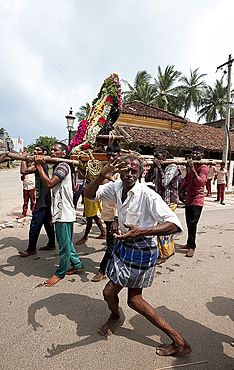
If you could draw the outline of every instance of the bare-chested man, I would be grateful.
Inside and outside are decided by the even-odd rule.
[[[120,165],[118,160],[111,158],[107,165],[103,168],[100,174],[89,186],[86,190],[86,196],[90,199],[99,199],[117,203],[119,228],[118,234],[115,235],[118,241],[117,245],[107,265],[106,273],[110,280],[104,289],[104,297],[109,307],[111,314],[108,320],[98,331],[99,335],[107,336],[113,333],[120,324],[121,320],[118,303],[119,301],[118,294],[124,286],[128,288],[128,305],[148,319],[151,323],[160,329],[172,339],[172,343],[167,345],[164,344],[156,348],[156,353],[162,356],[169,355],[180,352],[186,354],[191,353],[191,347],[142,297],[142,289],[151,285],[153,281],[159,250],[156,236],[182,232],[182,227],[180,221],[158,194],[138,181],[143,171],[143,165],[141,160],[137,156],[131,155],[122,158]],[[114,181],[113,175],[119,171],[121,180]],[[104,179],[111,180],[108,184],[100,185]],[[155,226],[156,222],[161,223]]]

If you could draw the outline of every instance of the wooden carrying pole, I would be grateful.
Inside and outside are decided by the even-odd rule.
[[[161,162],[161,164],[166,165],[172,164],[183,165],[187,165],[187,161],[182,159],[178,159],[174,158],[176,159],[168,159],[164,161]],[[215,166],[216,164],[216,162],[212,160],[204,159],[202,159],[198,161],[193,161],[195,165],[196,164],[202,164]],[[152,165],[154,163],[152,159],[148,158],[145,158],[143,159],[147,166],[148,165]]]
[[[79,160],[75,160],[63,158],[52,157],[48,156],[44,156],[43,158],[44,158],[46,163],[58,163],[65,162],[71,165],[75,166],[79,166],[80,162]],[[16,160],[31,162],[34,162],[34,155],[23,155],[16,153],[8,153],[8,155],[11,159]]]
[[[74,166],[79,166],[80,162],[80,160],[74,159],[58,158],[56,157],[44,156],[46,163],[58,163],[65,162]],[[32,162],[34,161],[34,155],[23,155],[16,153],[9,153],[8,155],[11,159]],[[178,159],[174,158],[176,159],[168,159],[165,161],[160,162],[164,165],[174,164],[181,165],[186,165],[187,163],[188,162],[182,159]],[[202,159],[199,161],[194,161],[194,164],[216,165],[216,162],[211,160],[206,159]],[[152,165],[154,163],[152,159],[152,158],[145,156],[147,157],[139,157],[144,160],[144,164],[148,166],[148,165]],[[88,157],[90,156],[85,156],[85,161],[87,161],[92,158]],[[93,153],[94,159],[95,157],[95,153]],[[105,159],[104,162],[108,162]]]

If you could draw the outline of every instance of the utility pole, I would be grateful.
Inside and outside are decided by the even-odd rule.
[[[217,70],[221,68],[226,65],[228,65],[228,82],[227,97],[226,112],[225,123],[224,142],[222,158],[222,161],[225,162],[225,168],[227,164],[228,150],[229,144],[228,146],[229,138],[230,116],[231,93],[231,71],[233,60],[231,54],[229,56],[228,62],[225,63],[218,67],[217,66]]]

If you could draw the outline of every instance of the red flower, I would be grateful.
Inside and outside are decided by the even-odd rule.
[[[90,149],[90,145],[87,143],[83,145],[82,148],[83,150]]]
[[[111,97],[109,95],[108,98],[105,100],[108,101],[112,104],[113,104],[113,101]]]
[[[102,117],[101,117],[98,122],[99,122],[104,125],[106,120]]]

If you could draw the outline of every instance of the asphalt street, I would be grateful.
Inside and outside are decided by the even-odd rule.
[[[97,334],[97,329],[105,322],[110,314],[102,296],[102,291],[107,280],[97,283],[90,282],[98,268],[104,252],[105,245],[104,241],[94,239],[98,234],[97,226],[93,226],[88,243],[75,247],[85,266],[85,272],[79,275],[67,276],[53,287],[45,287],[43,282],[53,274],[59,262],[59,251],[38,251],[36,255],[26,258],[19,257],[18,252],[27,249],[29,227],[31,218],[30,211],[25,221],[17,222],[16,217],[22,213],[22,186],[18,167],[8,170],[0,170],[0,222],[6,226],[0,229],[0,253],[1,325],[0,329],[1,345],[0,368],[4,370],[27,369],[77,369],[92,370],[137,369],[151,370],[171,368],[202,370],[234,370],[234,348],[229,344],[234,338],[234,297],[233,290],[234,226],[233,195],[228,195],[225,206],[213,203],[215,197],[207,199],[198,228],[197,241],[197,249],[193,258],[185,258],[185,252],[180,250],[165,263],[157,267],[155,278],[152,286],[144,290],[144,297],[157,311],[173,327],[191,344],[193,351],[189,356],[178,355],[163,358],[156,355],[155,348],[159,343],[170,342],[169,338],[154,327],[147,320],[127,306],[127,292],[124,288],[120,294],[120,305],[124,318],[123,324],[109,338],[104,338]],[[186,231],[183,208],[179,208],[176,212],[184,227],[184,234],[176,237],[176,246],[186,243]],[[74,229],[74,243],[82,236],[85,225],[78,216]],[[43,229],[38,242],[38,247],[45,245],[47,238]]]

